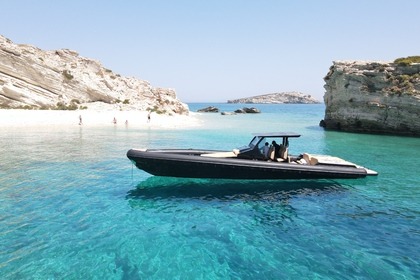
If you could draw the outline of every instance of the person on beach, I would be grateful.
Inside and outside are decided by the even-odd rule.
[[[151,113],[149,110],[147,117],[147,122],[150,123],[151,117]]]
[[[114,116],[113,122],[115,126],[117,123],[117,121],[115,117]]]
[[[82,117],[83,116],[79,115],[79,125],[82,125]]]

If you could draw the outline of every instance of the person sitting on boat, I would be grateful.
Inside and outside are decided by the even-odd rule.
[[[269,155],[269,151],[270,149],[268,141],[267,143],[266,141],[264,147],[263,145],[262,154],[263,154],[265,159],[268,159]]]
[[[280,148],[281,148],[279,144],[275,143],[277,142],[273,140],[272,142],[272,146],[274,147],[275,154],[274,152],[274,158],[276,158],[280,157]]]

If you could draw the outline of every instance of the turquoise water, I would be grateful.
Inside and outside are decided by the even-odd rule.
[[[0,279],[7,279],[420,279],[420,207],[419,167],[420,139],[388,136],[364,135],[323,131],[318,125],[323,116],[324,105],[253,105],[262,110],[262,114],[226,116],[215,114],[198,115],[204,125],[187,129],[164,130],[156,128],[138,129],[123,126],[95,127],[50,127],[2,128],[0,142]],[[180,179],[151,176],[133,167],[124,154],[130,147],[164,147],[228,149],[248,144],[251,132],[292,131],[301,133],[302,137],[290,143],[291,153],[310,152],[336,155],[378,171],[380,176],[357,180],[299,181],[249,181]],[[215,105],[228,112],[242,106],[237,104],[189,104],[192,111],[210,105]]]

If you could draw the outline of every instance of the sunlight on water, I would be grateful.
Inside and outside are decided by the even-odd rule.
[[[202,115],[204,127],[182,130],[128,129],[124,127],[52,127],[3,130],[0,145],[0,275],[5,279],[168,279],[174,278],[237,279],[418,279],[420,274],[418,246],[420,241],[418,167],[420,139],[387,136],[361,135],[324,131],[316,126],[323,115],[323,106],[313,105],[287,107],[283,106],[262,106],[266,112],[256,116],[234,116]],[[228,149],[248,144],[251,132],[294,131],[301,133],[302,137],[290,145],[295,154],[304,151],[337,155],[378,171],[379,177],[354,180],[286,181],[246,181],[168,178],[151,176],[133,167],[125,154],[131,147]]]

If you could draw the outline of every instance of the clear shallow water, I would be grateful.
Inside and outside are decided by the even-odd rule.
[[[206,114],[198,116],[203,120],[203,127],[183,130],[137,129],[122,127],[55,127],[16,129],[2,129],[0,143],[0,279],[75,279],[86,278],[109,279],[230,279],[418,279],[420,275],[418,245],[420,241],[420,192],[418,171],[420,154],[420,139],[388,136],[364,135],[323,131],[317,125],[323,116],[323,105],[254,105],[264,112],[258,115],[222,116],[218,114]],[[279,130],[300,132],[302,137],[291,143],[291,153],[309,152],[333,154],[378,171],[380,175],[375,178],[335,181],[265,181],[196,180],[154,177],[132,167],[125,154],[130,147],[233,148],[248,143],[251,132],[274,131]],[[215,104],[229,112],[242,106],[237,104]],[[211,104],[190,104],[191,109],[204,107]]]

